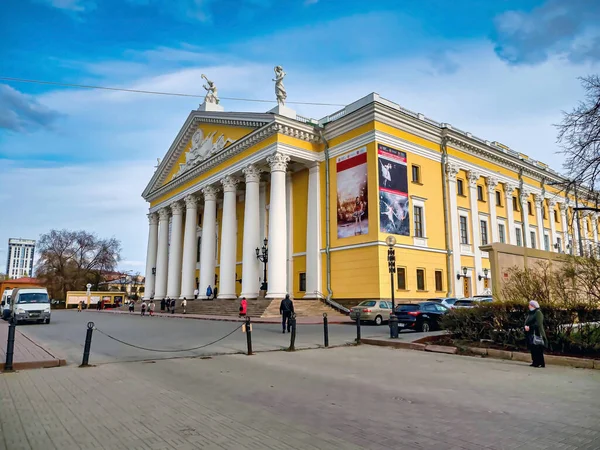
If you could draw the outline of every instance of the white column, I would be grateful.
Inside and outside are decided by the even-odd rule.
[[[202,190],[204,198],[204,204],[201,245],[199,287],[199,298],[207,299],[206,292],[208,286],[214,289],[215,271],[216,232],[216,201],[217,189],[212,186],[207,186]]]
[[[243,170],[246,182],[243,238],[242,271],[242,291],[241,296],[250,299],[254,299],[258,297],[259,289],[259,274],[255,249],[261,247],[260,232],[260,222],[259,205],[260,189],[259,185],[260,181],[260,170],[253,165],[250,165]]]
[[[550,225],[551,232],[550,233],[550,239],[551,243],[550,247],[550,251],[555,252],[560,252],[561,248],[555,248],[556,242],[557,244],[556,227],[554,217],[554,213],[556,205],[556,201],[550,197],[548,200],[548,217]]]
[[[278,152],[267,158],[267,162],[270,164],[271,172],[269,219],[268,264],[268,285],[267,298],[283,298],[287,294],[286,247],[287,234],[286,219],[286,170],[290,157],[284,154]]]
[[[294,278],[293,265],[293,213],[294,215],[293,206],[293,184],[292,173],[288,172],[286,175],[286,221],[287,231],[286,254],[287,284],[286,290],[292,298],[294,292],[293,285]]]
[[[513,196],[516,186],[510,183],[505,183],[504,188],[506,201],[505,205],[506,207],[507,221],[507,225],[508,229],[506,233],[507,243],[513,245],[517,245],[516,236],[513,205]]]
[[[261,248],[267,235],[267,211],[266,194],[266,190],[267,182],[260,182],[259,193],[259,219],[260,223],[259,227],[260,231],[260,243],[258,247]],[[261,262],[256,258],[256,263],[258,270],[259,275],[259,279],[262,283],[263,271],[263,267]]]
[[[496,177],[488,176],[486,180],[487,184],[488,194],[488,203],[490,215],[490,223],[489,227],[491,228],[491,243],[499,242],[499,237],[497,217],[496,206],[496,197],[495,195],[496,189],[499,183]]]
[[[186,214],[184,235],[183,254],[182,278],[180,298],[194,299],[197,246],[197,197],[191,195],[185,196]]]
[[[454,281],[454,297],[460,297],[464,296],[464,292],[462,279],[457,279],[457,274],[462,273],[461,268],[460,231],[459,219],[457,205],[457,186],[456,179],[459,171],[459,167],[451,163],[447,163],[446,169],[448,180],[448,189],[450,220],[452,251],[453,270],[452,277]]]
[[[531,241],[530,235],[529,220],[528,201],[530,194],[530,192],[526,190],[521,190],[520,194],[520,198],[522,210],[523,226],[523,234],[524,232],[523,240],[524,246],[527,247],[532,248],[533,244]]]
[[[159,228],[158,245],[156,267],[155,290],[155,299],[160,300],[166,297],[167,291],[167,281],[169,233],[169,208],[162,208],[159,212]]]
[[[480,243],[480,223],[478,211],[477,196],[477,184],[480,174],[472,170],[468,171],[469,185],[469,195],[471,215],[472,229],[473,249],[475,272],[473,275],[476,287],[476,294],[483,292],[483,283],[478,279],[479,275],[482,275],[482,265],[481,250],[479,249]]]
[[[589,232],[588,221],[587,219],[590,214],[590,212],[588,211],[584,211],[582,215],[582,219],[583,237],[584,255],[589,256]]]
[[[220,279],[218,295],[218,299],[236,299],[235,281],[236,277],[236,251],[237,231],[236,208],[236,188],[238,179],[228,176],[221,180],[224,194],[221,242],[220,263]]]
[[[537,244],[537,248],[541,250],[545,250],[544,243],[544,227],[542,210],[544,199],[542,195],[538,194],[534,194],[534,201],[536,212],[536,219],[538,226],[537,240],[538,240]]]
[[[318,298],[323,297],[322,290],[321,247],[321,204],[320,181],[320,169],[319,162],[309,168],[308,193],[307,220],[306,255],[306,292],[304,298]]]
[[[571,248],[568,248],[569,240],[568,226],[567,217],[568,204],[565,202],[561,202],[559,205],[561,216],[561,224],[563,232],[563,251],[566,253],[572,253],[574,249],[573,248],[573,244],[571,244]]]
[[[148,214],[149,224],[149,232],[147,250],[147,254],[145,278],[144,297],[146,300],[154,296],[155,286],[155,276],[156,264],[158,244],[158,216],[156,213]]]
[[[183,213],[183,207],[180,202],[176,202],[171,205],[172,216],[171,231],[171,238],[169,250],[168,263],[169,264],[168,271],[167,296],[172,299],[179,297],[181,287],[182,241]]]
[[[598,249],[598,238],[599,240],[598,233],[598,213],[592,213],[591,217],[592,223],[592,227],[594,243],[594,257],[598,259]]]

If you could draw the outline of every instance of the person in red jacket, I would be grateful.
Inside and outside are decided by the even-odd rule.
[[[239,317],[243,317],[247,315],[247,301],[245,297],[241,300],[240,304],[239,313]]]

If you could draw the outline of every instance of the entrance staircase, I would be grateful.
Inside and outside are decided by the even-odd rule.
[[[190,314],[228,316],[239,316],[239,311],[240,301],[236,300],[220,300],[195,300],[187,302],[187,313]],[[264,299],[247,300],[247,308],[248,316],[253,317],[261,317],[265,311],[273,301]],[[179,308],[175,311],[178,312]],[[176,304],[179,306],[179,302]]]
[[[302,300],[294,300],[294,309],[297,317],[321,317],[323,313],[327,313],[328,318],[338,318],[345,317],[345,315],[335,310],[322,301],[320,300]],[[262,317],[276,317],[280,316],[279,309],[281,301],[279,300],[273,300],[263,313]]]

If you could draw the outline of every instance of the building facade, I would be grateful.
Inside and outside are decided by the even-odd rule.
[[[375,94],[371,94],[318,121],[298,116],[288,108],[277,108],[269,113],[245,113],[211,110],[204,105],[191,112],[142,195],[150,204],[145,297],[192,298],[196,288],[203,299],[207,288],[217,285],[220,299],[257,298],[263,279],[263,264],[256,258],[266,237],[268,250],[266,298],[278,299],[289,293],[295,298],[327,298],[335,300],[391,297],[385,238],[390,234],[396,236],[395,298],[418,299],[443,296],[469,296],[490,292],[489,259],[480,246],[497,242],[567,253],[597,254],[598,246],[598,215],[593,212],[576,212],[575,205],[591,205],[587,191],[565,193],[563,177],[545,165],[496,142],[491,142],[406,109]]]
[[[35,246],[35,240],[22,239],[18,238],[9,238],[8,244],[6,274],[9,279],[14,279],[24,277],[31,277],[33,273],[33,269]]]

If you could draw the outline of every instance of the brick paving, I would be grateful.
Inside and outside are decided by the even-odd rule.
[[[54,367],[67,364],[63,358],[57,356],[50,350],[44,347],[29,337],[20,332],[20,326],[18,326],[15,335],[15,339],[13,361],[13,368],[16,370],[47,367]],[[7,321],[0,320],[0,371],[3,371],[6,358],[6,351],[9,325]],[[28,325],[29,327],[36,325]]]
[[[562,368],[535,369],[512,362],[364,346],[360,347],[300,351],[295,353],[275,352],[252,356],[232,355],[203,359],[178,359],[165,361],[105,364],[94,368],[79,369],[73,366],[0,375],[0,449],[319,449],[398,448],[421,449],[598,449],[600,441],[600,412],[596,405],[600,394],[600,373],[591,370]]]

